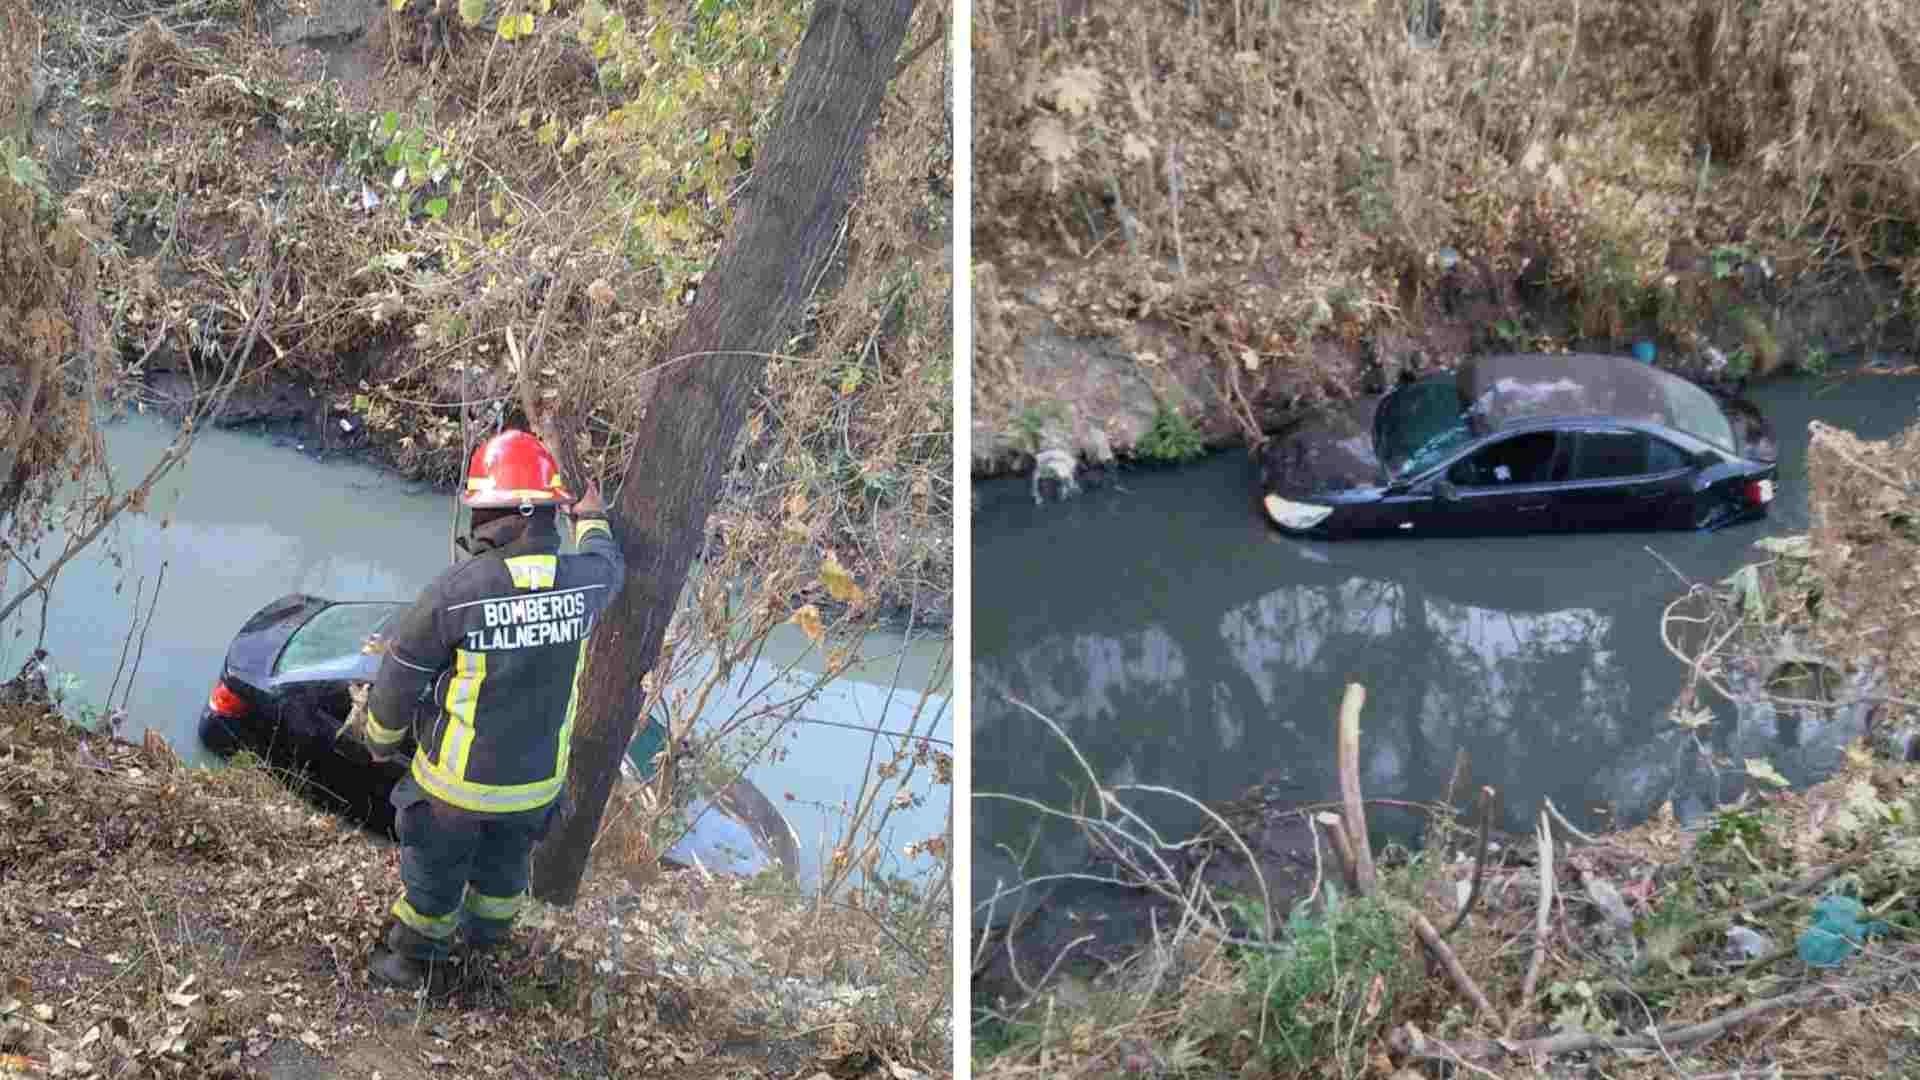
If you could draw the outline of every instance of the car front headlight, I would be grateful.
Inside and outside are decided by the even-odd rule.
[[[1333,507],[1289,501],[1273,494],[1267,494],[1263,501],[1268,516],[1281,527],[1294,530],[1308,530],[1324,520],[1333,512]]]

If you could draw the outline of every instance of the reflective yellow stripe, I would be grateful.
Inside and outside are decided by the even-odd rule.
[[[454,677],[450,680],[444,703],[445,711],[449,719],[437,755],[439,767],[446,770],[456,780],[464,780],[474,733],[475,708],[480,688],[486,677],[486,653],[455,649]]]
[[[571,731],[574,725],[579,694],[579,687],[584,672],[587,654],[587,642],[580,643],[563,726],[558,733],[558,747],[556,773],[558,777],[564,778],[570,763]]]
[[[498,921],[512,921],[520,914],[525,898],[525,893],[518,894],[508,897],[495,897],[482,894],[470,888],[465,895],[464,907],[475,917]]]
[[[400,742],[406,734],[405,729],[390,729],[379,723],[370,707],[366,710],[366,732],[367,740],[374,745],[385,746]]]
[[[470,709],[467,720],[452,719],[437,762],[420,755],[414,756],[411,774],[424,791],[442,801],[462,809],[486,813],[506,813],[537,809],[550,804],[561,792],[569,764],[571,733],[575,718],[581,677],[585,666],[586,647],[581,644],[563,725],[559,732],[554,772],[549,778],[527,784],[494,786],[474,783],[465,777],[466,751],[472,736]],[[454,728],[465,728],[465,741],[455,742]],[[448,713],[453,716],[454,692],[450,685],[448,696]],[[465,652],[457,651],[456,665]]]
[[[557,568],[557,556],[550,554],[511,557],[504,561],[510,573],[515,587],[521,589],[548,589],[553,587]]]
[[[506,813],[538,809],[551,803],[560,793],[564,777],[559,775],[530,784],[507,786],[495,786],[476,784],[451,776],[442,768],[416,754],[411,774],[422,789],[437,799],[461,809],[485,813]]]
[[[591,533],[596,532],[611,536],[610,523],[601,519],[591,519],[577,523],[575,531],[575,543],[577,544],[582,541]]]
[[[424,936],[436,940],[442,940],[450,937],[455,931],[458,921],[458,911],[439,916],[427,916],[419,913],[404,896],[394,902],[391,913],[409,927]]]

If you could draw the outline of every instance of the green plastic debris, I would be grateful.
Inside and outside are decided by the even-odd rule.
[[[1841,896],[1828,896],[1819,901],[1814,910],[1814,922],[1798,937],[1797,948],[1799,958],[1810,967],[1829,968],[1838,966],[1868,937],[1888,932],[1892,928],[1886,922],[1865,920],[1866,909],[1857,899]]]

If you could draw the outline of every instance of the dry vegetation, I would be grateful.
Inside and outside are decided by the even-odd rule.
[[[976,463],[1032,451],[1025,433],[1049,410],[1112,409],[1026,357],[1018,346],[1045,328],[1108,340],[1160,399],[1210,438],[1256,438],[1294,403],[1353,392],[1364,355],[1386,370],[1441,364],[1485,345],[1553,347],[1647,334],[1684,366],[1715,344],[1735,367],[1767,372],[1868,341],[1920,294],[1913,208],[1920,199],[1920,8],[1897,0],[1644,3],[1631,0],[1310,0],[1304,3],[1041,4],[994,0],[975,17],[979,380],[975,383]],[[1898,278],[1890,303],[1843,328],[1782,316],[1781,297],[1829,294],[1869,266]],[[1142,434],[1141,418],[1095,413],[1076,422],[1107,427],[1117,446]]]
[[[449,995],[432,999],[368,988],[364,962],[398,886],[397,850],[299,802],[259,765],[211,771],[182,768],[157,738],[137,747],[82,733],[38,707],[0,708],[0,927],[10,946],[0,971],[0,1065],[60,1076],[596,1076],[661,1072],[697,1077],[915,1075],[945,1069],[948,982],[925,973],[945,961],[945,938],[931,931],[908,941],[875,933],[867,912],[832,906],[817,909],[775,888],[679,873],[663,877],[606,846],[576,907],[535,907],[512,953],[458,970]]]
[[[728,226],[808,11],[807,4],[479,3],[444,12],[416,2],[363,18],[360,5],[302,5],[275,22],[251,5],[75,2],[44,11],[38,156],[69,211],[85,214],[100,242],[100,289],[129,402],[160,404],[206,387],[209,353],[238,339],[254,314],[256,279],[283,263],[240,394],[294,401],[329,446],[370,449],[410,476],[452,482],[474,440],[521,416],[560,439],[577,468],[616,481],[629,455],[626,431],[649,400],[651,371],[704,359],[661,354]],[[809,321],[774,362],[715,529],[715,557],[763,579],[783,572],[774,547],[835,556],[867,585],[877,612],[942,618],[951,606],[951,388],[948,176],[951,144],[946,49],[924,47],[903,67],[873,139],[864,183]],[[304,17],[337,21],[343,13],[358,36],[297,40]],[[911,30],[911,46],[940,43],[941,10],[928,4]]]
[[[1800,794],[1775,790],[1765,762],[1747,762],[1754,789],[1694,828],[1677,825],[1670,804],[1641,826],[1596,838],[1577,831],[1547,802],[1531,839],[1490,833],[1491,791],[1474,820],[1436,803],[1419,853],[1389,846],[1375,861],[1367,837],[1356,731],[1341,753],[1344,806],[1309,814],[1317,873],[1309,893],[1290,911],[1262,905],[1263,880],[1245,896],[1217,896],[1166,871],[1177,847],[1231,859],[1253,822],[1226,809],[1214,828],[1177,844],[1141,829],[1127,787],[1092,782],[1081,824],[1104,857],[1100,871],[1179,903],[1132,959],[1088,980],[1064,977],[1055,957],[1026,957],[1031,996],[1022,1002],[975,1003],[975,1076],[1324,1076],[1569,1075],[1596,1068],[1608,1076],[1905,1075],[1920,1064],[1909,1016],[1920,1001],[1920,907],[1912,897],[1920,856],[1920,769],[1852,748],[1840,773]],[[1800,940],[1830,896],[1859,902],[1876,926],[1835,966],[1816,966],[1802,958]],[[1741,620],[1739,593],[1717,597]]]

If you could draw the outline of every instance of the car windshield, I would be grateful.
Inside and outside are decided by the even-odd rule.
[[[1390,481],[1403,479],[1441,461],[1448,453],[1473,437],[1455,377],[1446,375],[1403,386],[1383,399],[1375,420],[1375,451]]]
[[[281,652],[274,666],[274,675],[336,661],[358,653],[369,636],[380,631],[404,605],[374,601],[336,604],[322,610],[295,632]]]
[[[1741,452],[1732,425],[1717,401],[1700,387],[1664,372],[1656,372],[1672,426],[1723,449],[1737,453]]]

